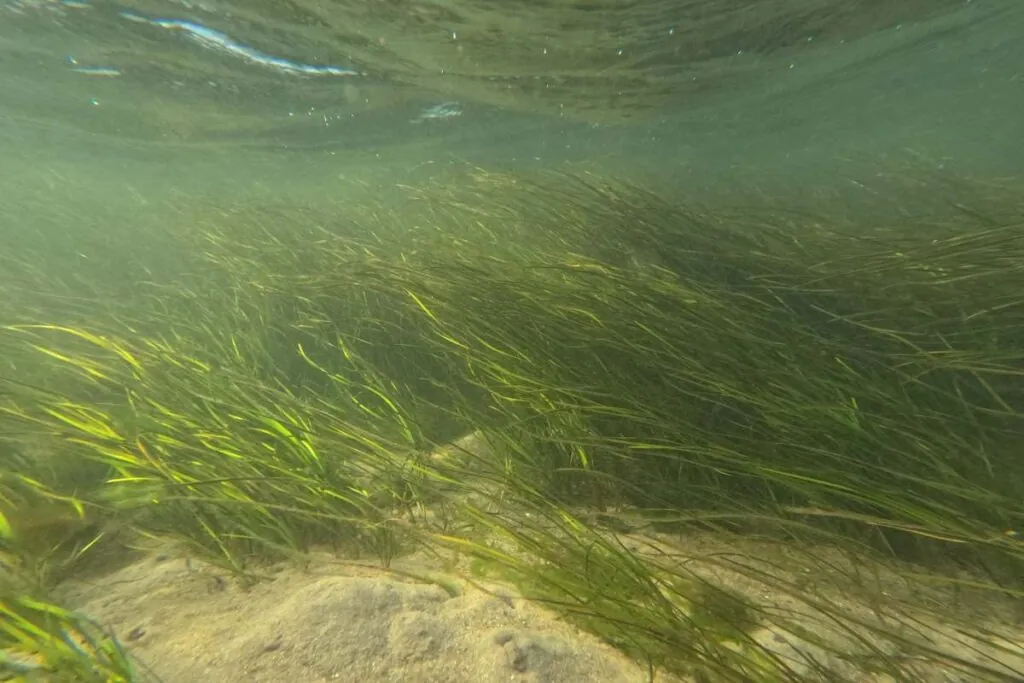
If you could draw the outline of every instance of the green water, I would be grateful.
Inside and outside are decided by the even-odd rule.
[[[446,21],[440,7],[424,3],[422,22],[361,15],[356,4],[331,3],[320,26],[303,26],[299,9],[276,3],[265,13],[249,3],[234,15],[228,4],[190,12],[172,3],[97,3],[75,8],[55,2],[9,2],[0,12],[2,187],[7,210],[29,207],[39,195],[51,209],[102,196],[102,204],[157,202],[169,194],[264,192],[270,195],[339,193],[357,181],[405,182],[453,164],[471,164],[490,169],[575,166],[643,178],[670,187],[701,187],[733,182],[793,188],[869,179],[882,166],[919,159],[925,168],[994,176],[1011,175],[1021,167],[1022,11],[1015,2],[944,3],[937,11],[866,6],[828,22],[807,22],[807,38],[797,40],[790,20],[784,42],[770,14],[828,16],[829,3],[763,3],[769,19],[734,13],[742,32],[728,45],[715,44],[714,60],[680,53],[673,64],[666,40],[676,40],[676,53],[697,39],[686,27],[715,6],[673,9],[650,2],[620,44],[542,25],[552,11],[538,12],[538,30],[551,54],[551,68],[514,50],[502,61],[517,39],[471,32],[476,13],[490,18],[490,6],[453,6]],[[239,42],[299,62],[354,64],[366,76],[293,77],[188,39],[184,31],[161,29],[120,18],[126,9],[150,17],[179,19],[215,28]],[[588,68],[571,57],[586,47],[586,53],[624,50],[634,64],[614,72],[603,64]],[[445,101],[458,101],[464,112],[453,118],[410,123],[422,110]],[[72,72],[69,55],[81,66],[116,67],[123,75],[108,77]],[[622,21],[624,14],[610,7],[579,13],[590,22]],[[405,50],[372,50],[377,32],[412,45]],[[548,81],[573,78],[585,84],[546,95]],[[703,91],[687,92],[691,72],[709,85]],[[511,107],[493,103],[503,90],[512,91]],[[452,41],[445,24],[470,26]],[[721,57],[748,44],[763,51]],[[446,53],[451,74],[438,84]],[[473,60],[460,51],[461,42],[481,56]],[[523,80],[542,84],[526,95]],[[530,28],[529,5],[518,23]],[[562,9],[571,27],[572,5]],[[625,80],[632,89],[618,98]]]

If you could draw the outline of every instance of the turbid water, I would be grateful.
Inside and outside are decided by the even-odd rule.
[[[31,195],[31,177],[53,176],[53,188],[41,178],[38,190],[52,197],[66,185],[71,199],[80,184],[117,202],[126,180],[142,194],[264,188],[269,192],[342,192],[355,179],[403,180],[451,163],[493,168],[584,166],[682,183],[749,172],[757,183],[785,176],[787,186],[872,172],[872,166],[918,159],[929,168],[1009,174],[1019,169],[1021,79],[1020,9],[1011,2],[902,3],[899,9],[871,3],[828,21],[828,2],[769,3],[755,12],[732,2],[708,28],[718,43],[700,53],[699,16],[714,16],[717,5],[633,8],[634,27],[626,10],[563,8],[565,25],[596,26],[623,20],[619,44],[608,35],[548,25],[558,5],[511,19],[518,11],[468,3],[445,13],[443,4],[396,3],[388,8],[401,22],[338,1],[319,26],[294,17],[277,2],[263,14],[253,7],[164,5],[10,1],[2,10],[4,195]],[[281,48],[293,63],[336,63],[366,75],[303,76],[281,71],[192,38],[187,31],[128,21],[121,12],[195,22],[274,55]],[[448,101],[458,102],[459,115],[413,123],[424,110]],[[538,44],[541,55],[505,54],[526,41],[514,28]],[[506,29],[500,36],[454,26],[490,23]],[[115,68],[118,77],[77,71],[76,66]],[[611,56],[589,69],[579,59],[604,51]],[[708,84],[692,92],[682,85],[689,79]],[[527,96],[524,81],[539,81]]]

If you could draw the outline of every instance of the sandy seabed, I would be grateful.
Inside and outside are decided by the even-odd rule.
[[[369,563],[342,562],[329,554],[314,554],[305,568],[286,563],[267,569],[267,578],[247,586],[216,568],[163,550],[102,577],[65,584],[66,600],[113,629],[143,667],[166,683],[317,683],[331,681],[370,683],[640,683],[650,680],[649,671],[593,635],[581,631],[507,587],[471,583],[438,571],[436,559],[413,556],[397,561],[389,571]],[[907,679],[861,669],[856,663],[778,627],[763,626],[751,633],[751,641],[811,680],[819,678],[864,683],[894,683],[900,679],[924,683],[971,683],[1024,680],[1024,628],[1010,605],[964,603],[964,623],[939,622],[932,612],[915,613],[904,594],[906,582],[884,565],[861,571],[880,581],[882,601],[893,600],[884,616],[865,600],[815,587],[830,583],[824,574],[807,577],[808,591],[827,599],[831,613],[817,612],[806,602],[699,559],[729,553],[762,558],[768,567],[784,567],[789,548],[752,541],[744,548],[710,534],[671,539],[633,538],[624,533],[619,540],[639,554],[664,552],[669,544],[686,550],[693,573],[735,592],[769,612],[781,615],[849,652],[866,643],[907,670]],[[836,611],[862,624],[892,622],[897,612],[909,626],[897,630],[900,638],[891,641],[836,625]],[[992,677],[958,672],[955,661],[987,667]],[[819,554],[842,574],[844,559],[823,548]],[[981,642],[962,635],[967,623],[990,634]],[[906,654],[909,640],[929,647],[932,655]],[[657,672],[656,682],[679,683],[695,680]],[[944,596],[915,594],[914,600],[945,600]]]
[[[415,582],[370,566],[340,565],[322,557],[308,569],[280,566],[270,579],[245,587],[213,567],[165,554],[156,554],[103,578],[66,587],[86,613],[111,626],[140,662],[166,683],[245,683],[348,681],[481,683],[517,681],[563,683],[604,681],[630,683],[648,680],[646,672],[609,646],[577,630],[509,591],[487,592],[464,585]]]

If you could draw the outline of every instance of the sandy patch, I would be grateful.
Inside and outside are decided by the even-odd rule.
[[[456,683],[507,683],[642,682],[648,674],[617,651],[507,591],[493,595],[451,580],[438,584],[418,583],[369,566],[344,566],[323,561],[306,570],[279,566],[271,578],[247,587],[209,566],[160,553],[108,576],[64,586],[70,600],[88,614],[110,626],[141,663],[167,683],[206,681],[230,683],[353,681]]]

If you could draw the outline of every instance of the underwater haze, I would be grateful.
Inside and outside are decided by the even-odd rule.
[[[7,0],[2,11],[4,178],[65,171],[72,186],[82,177],[119,186],[123,172],[152,192],[196,185],[327,186],[344,191],[343,169],[360,176],[401,174],[458,162],[493,167],[559,167],[567,163],[634,171],[661,178],[757,168],[768,175],[809,172],[816,178],[844,161],[917,154],[929,163],[1012,170],[1019,161],[1020,8],[1014,2],[946,0],[895,3],[804,0],[762,2],[516,3],[138,3]]]
[[[536,683],[1024,682],[1024,16],[1020,0],[0,0],[0,681]]]

